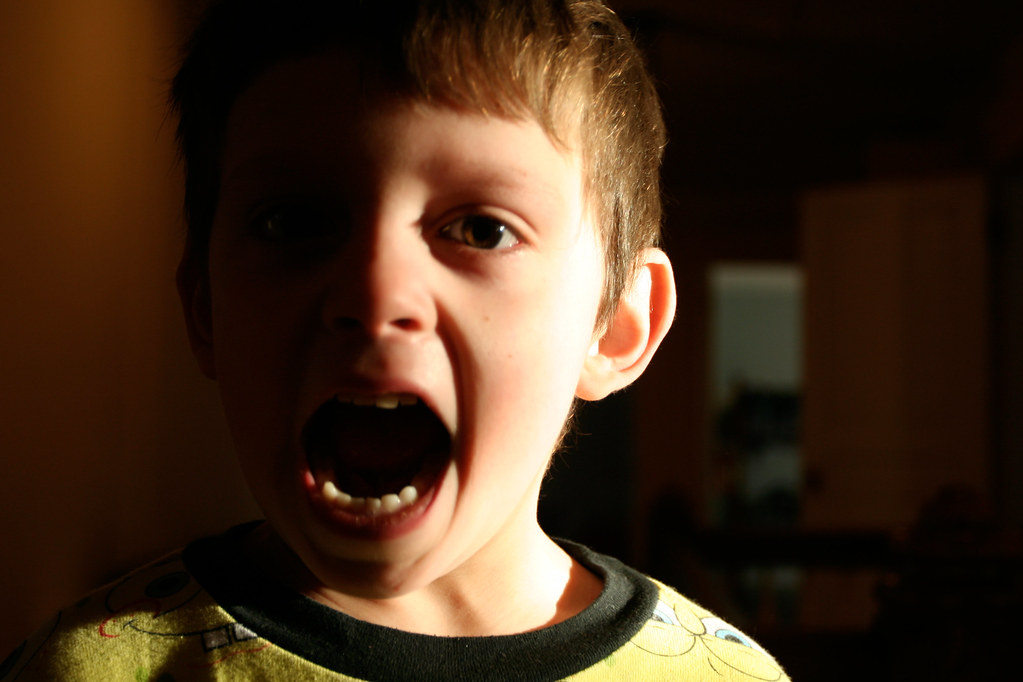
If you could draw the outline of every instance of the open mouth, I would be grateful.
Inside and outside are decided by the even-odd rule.
[[[437,415],[415,396],[406,394],[385,394],[377,396],[338,396],[322,405],[312,416],[302,431],[302,441],[310,471],[323,498],[336,510],[364,516],[392,515],[412,506],[432,487],[450,456],[451,436]]]

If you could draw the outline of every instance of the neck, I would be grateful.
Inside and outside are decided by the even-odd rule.
[[[379,599],[354,596],[331,588],[319,582],[267,525],[264,532],[254,535],[250,550],[283,582],[321,603],[360,620],[410,632],[440,636],[490,636],[515,634],[554,625],[579,613],[595,600],[603,586],[602,581],[570,557],[534,523],[514,538],[499,536],[455,570],[420,589],[393,598]]]

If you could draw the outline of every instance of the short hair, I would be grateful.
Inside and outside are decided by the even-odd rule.
[[[275,63],[338,49],[357,57],[369,90],[384,88],[431,103],[514,119],[534,118],[556,144],[579,141],[586,197],[600,235],[605,263],[605,284],[597,323],[606,324],[631,280],[638,252],[659,242],[661,225],[660,167],[665,138],[660,101],[632,36],[614,12],[597,0],[235,0],[222,0],[210,6],[187,46],[186,55],[172,85],[172,104],[179,116],[177,138],[185,169],[185,214],[188,230],[183,266],[199,276],[206,276],[210,232],[219,192],[220,158],[232,105],[251,82]]]

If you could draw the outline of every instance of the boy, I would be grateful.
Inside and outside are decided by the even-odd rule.
[[[502,0],[363,3],[304,0],[226,0],[211,8],[173,85],[186,178],[188,240],[178,279],[192,349],[204,374],[217,381],[243,471],[268,520],[198,542],[67,609],[0,668],[14,679],[307,679],[312,680],[785,679],[778,665],[751,641],[691,602],[610,559],[546,536],[535,522],[540,483],[577,399],[597,400],[640,376],[670,325],[675,299],[670,263],[656,245],[660,219],[658,174],[663,132],[656,96],[628,34],[613,14],[595,1]]]

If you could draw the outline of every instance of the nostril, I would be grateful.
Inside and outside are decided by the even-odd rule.
[[[375,326],[370,326],[364,325],[357,317],[343,316],[337,316],[331,322],[331,328],[337,332],[353,332],[365,329],[373,333]],[[394,320],[379,327],[377,331],[382,332],[387,326],[396,329],[406,332],[411,332],[419,330],[423,328],[422,323],[414,318],[408,317]]]
[[[419,328],[419,325],[415,319],[411,318],[403,318],[392,321],[392,325],[404,331],[413,331]]]

